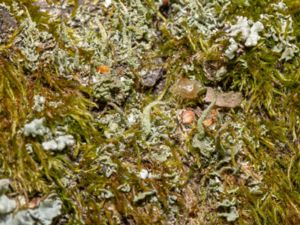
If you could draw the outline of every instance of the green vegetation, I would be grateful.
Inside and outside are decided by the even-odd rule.
[[[0,51],[0,178],[10,180],[11,190],[6,194],[10,199],[21,197],[26,201],[18,206],[14,212],[37,206],[36,199],[46,199],[55,195],[62,201],[62,213],[52,224],[210,224],[271,225],[276,224],[291,225],[300,224],[300,97],[300,63],[299,59],[300,37],[300,13],[298,0],[275,1],[271,0],[173,0],[167,18],[159,11],[160,2],[149,0],[116,0],[106,6],[103,1],[25,1],[2,0],[0,9]],[[243,95],[243,100],[239,107],[226,107],[216,104],[216,99],[210,101],[205,98],[208,87],[223,93],[235,92]],[[195,112],[197,119],[189,124],[182,124],[180,112],[185,109]],[[0,210],[0,220],[7,218]],[[0,195],[4,188],[0,180]],[[194,85],[191,92],[189,84]]]

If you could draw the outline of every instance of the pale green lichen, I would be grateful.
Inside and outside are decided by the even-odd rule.
[[[162,145],[157,152],[151,152],[150,156],[152,160],[160,162],[164,162],[168,160],[168,158],[172,155],[170,147],[166,146],[167,145]]]
[[[6,214],[10,213],[14,210],[16,209],[17,205],[16,201],[8,198],[6,195],[1,195],[0,198],[0,215],[2,215],[2,216]]]
[[[114,194],[110,191],[106,189],[99,189],[100,193],[100,197],[104,199],[109,199],[114,197]]]
[[[219,216],[224,217],[226,218],[227,222],[232,222],[236,221],[239,217],[238,211],[237,211],[236,207],[230,207],[229,212],[227,213],[219,213]]]
[[[144,200],[148,197],[150,197],[156,194],[156,191],[154,190],[150,191],[142,192],[139,193],[135,196],[134,197],[133,202],[138,203]]]
[[[2,195],[9,191],[11,182],[9,179],[0,179],[0,195]]]
[[[294,27],[294,22],[291,16],[287,14],[287,8],[283,4],[277,3],[282,6],[277,8],[275,3],[274,8],[277,12],[273,15],[265,14],[261,16],[262,20],[263,20],[267,23],[266,28],[267,26],[267,32],[265,36],[272,39],[276,43],[271,50],[276,53],[281,53],[280,61],[281,60],[287,61],[292,59],[299,51],[299,47],[295,44]]]
[[[98,100],[101,102],[107,102],[112,101],[121,104],[128,96],[130,92],[133,81],[130,79],[124,77],[120,79],[114,76],[109,76],[111,77],[105,76],[101,76],[95,81],[94,88],[94,92],[93,96]]]
[[[229,36],[234,37],[238,36],[240,34],[247,47],[253,46],[257,45],[258,41],[259,41],[260,37],[258,34],[258,33],[263,31],[264,27],[264,26],[260,21],[253,23],[254,22],[248,20],[246,17],[239,16],[238,15],[236,24],[232,25],[231,26],[227,31]]]
[[[230,44],[226,50],[224,54],[226,54],[224,55],[230,59],[233,59],[235,57],[235,53],[238,49],[238,43],[232,38],[229,39]]]
[[[0,182],[0,225],[8,225],[6,224],[14,225],[33,225],[37,224],[44,225],[51,225],[54,218],[61,214],[62,205],[62,201],[55,196],[56,195],[51,195],[44,199],[38,204],[32,208],[22,207],[22,209],[18,209],[20,204],[25,204],[27,203],[22,201],[22,196],[18,196],[14,198],[10,198],[6,195],[10,190],[11,181],[8,179],[1,179]]]
[[[127,193],[131,191],[130,185],[127,183],[123,184],[118,187],[118,191],[119,190],[123,192]]]
[[[62,135],[60,136],[54,138],[54,139],[47,141],[43,142],[42,145],[43,149],[53,151],[61,151],[65,149],[67,147],[73,146],[75,143],[74,137],[71,135]]]
[[[237,210],[235,204],[236,206],[236,200],[234,199],[231,201],[227,199],[222,202],[218,203],[218,208],[224,208],[229,210],[229,212],[227,212],[219,213],[218,215],[222,217],[225,217],[228,222],[232,222],[236,221],[239,217],[239,214]]]
[[[25,225],[23,224],[30,225],[34,225],[38,223],[38,224],[43,225],[51,225],[54,218],[60,215],[62,207],[62,203],[59,199],[55,199],[53,196],[49,196],[49,197],[42,201],[41,202],[37,207],[33,209],[29,209],[21,210],[15,213],[16,214],[11,214],[11,213],[6,215],[0,220],[0,224],[3,225],[9,224],[12,225]],[[4,204],[8,204],[7,202]]]
[[[36,95],[34,97],[34,103],[33,110],[38,111],[36,112],[40,112],[44,110],[44,105],[46,100],[44,96]]]
[[[42,119],[35,119],[31,122],[25,125],[23,129],[23,132],[25,136],[30,136],[35,137],[40,136],[44,141],[42,142],[42,146],[44,150],[58,151],[62,151],[64,149],[69,146],[73,146],[75,144],[75,140],[73,136],[71,135],[67,135],[63,132],[62,131],[58,131],[54,134],[52,134],[52,133],[48,127],[44,126],[45,118],[40,118]],[[31,151],[32,147],[28,146],[28,150]]]
[[[33,120],[29,123],[25,124],[23,132],[25,136],[33,136],[31,137],[43,136],[49,133],[50,131],[48,127],[44,126],[44,124],[45,118],[41,118],[39,119],[35,119]]]
[[[164,102],[160,101],[156,101],[152,102],[146,106],[143,110],[142,119],[142,126],[144,131],[146,135],[149,135],[151,132],[151,111],[154,106],[162,104],[166,104]]]
[[[202,113],[200,117],[197,122],[197,126],[199,137],[202,138],[204,137],[205,133],[203,125],[204,118],[205,119],[211,111],[212,109],[215,105],[217,100],[217,96],[216,95],[213,98],[212,102],[208,105],[208,106]]]
[[[197,122],[197,129],[198,133],[194,135],[193,139],[192,140],[192,145],[194,148],[198,148],[202,154],[208,158],[211,156],[214,151],[215,151],[213,142],[207,138],[205,138],[205,132],[203,124],[203,122],[214,106],[216,103],[217,97],[216,94],[213,98],[212,102],[210,104],[202,113],[200,117]]]
[[[27,68],[33,71],[37,69],[41,61],[51,61],[53,56],[52,50],[56,45],[51,34],[47,32],[43,31],[42,32],[37,28],[37,24],[31,19],[29,14],[27,11],[28,18],[23,21],[20,26],[22,30],[20,34],[14,41],[19,48],[21,52],[25,57],[27,61],[24,62]],[[47,49],[40,54],[39,49]]]
[[[223,14],[222,13],[218,13],[213,2],[207,1],[196,1],[180,0],[172,5],[173,9],[175,13],[172,23],[168,23],[167,25],[171,33],[178,38],[183,36],[188,32],[187,27],[191,29],[196,29],[196,31],[205,37],[208,38],[216,32],[217,32],[220,27],[222,27],[223,22],[222,18]],[[216,3],[222,6],[222,11],[225,10],[230,1],[226,0],[221,0]]]
[[[105,175],[105,176],[109,178],[112,174],[117,173],[117,171],[118,165],[112,161],[111,157],[109,155],[105,155],[105,153],[103,153],[102,156],[100,156],[97,160],[102,166],[103,164],[103,168],[102,170]]]

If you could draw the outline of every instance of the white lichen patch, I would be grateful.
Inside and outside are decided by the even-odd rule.
[[[238,43],[232,38],[229,39],[230,44],[226,50],[225,52],[225,56],[229,58],[229,59],[233,59],[235,57],[235,53],[238,49]]]
[[[234,37],[238,36],[240,34],[243,40],[246,40],[248,37],[250,33],[250,27],[249,22],[247,18],[242,16],[239,16],[238,15],[236,24],[230,26],[229,30],[227,32],[229,36]]]
[[[0,195],[9,191],[11,180],[9,179],[1,179],[0,182]]]
[[[107,9],[112,3],[112,0],[105,0],[104,5]]]
[[[258,21],[253,24],[253,22],[247,18],[245,17],[239,16],[238,15],[236,24],[232,25],[231,26],[228,30],[227,32],[230,37],[236,37],[241,34],[241,37],[244,42],[245,46],[249,47],[254,46],[256,46],[261,37],[259,36],[259,32],[263,31],[264,27],[264,25],[259,21]]]
[[[263,31],[264,27],[264,26],[261,22],[257,21],[259,22],[254,23],[250,30],[250,33],[247,38],[245,44],[245,46],[249,47],[252,46],[256,46],[258,42],[260,39],[259,32]]]
[[[59,136],[51,140],[43,142],[42,145],[43,149],[46,150],[57,151],[61,151],[65,149],[66,147],[70,147],[74,145],[75,144],[75,140],[73,136],[71,135],[61,135],[63,136]]]
[[[11,212],[16,208],[17,204],[15,200],[9,199],[6,195],[2,195],[1,197],[0,195],[0,216]]]
[[[49,197],[40,203],[40,204],[38,208],[30,210],[30,213],[33,218],[37,221],[40,221],[41,224],[48,225],[52,224],[52,220],[56,217],[61,214],[62,205],[62,201],[59,199],[53,199]]]
[[[277,4],[275,3],[270,5],[276,10],[287,10],[288,9],[287,5],[283,2],[281,2],[283,1],[279,2]]]
[[[46,101],[46,98],[43,96],[39,95],[35,95],[34,98],[34,103],[33,110],[38,111],[36,112],[40,112],[44,110],[44,105]]]
[[[139,176],[141,179],[145,179],[149,177],[149,173],[148,170],[144,169],[143,169],[139,172]]]
[[[42,146],[44,150],[57,151],[61,151],[67,147],[71,147],[75,144],[75,140],[73,136],[69,134],[66,134],[65,131],[56,131],[55,133],[52,133],[48,127],[44,126],[44,124],[45,118],[41,118],[39,119],[35,119],[31,122],[25,125],[23,129],[23,132],[25,136],[30,136],[35,137],[39,136],[42,137],[43,143],[42,141]],[[31,144],[26,144],[26,149],[29,153],[33,152],[33,149]],[[65,129],[67,128],[58,126],[56,129],[62,129],[67,130]]]
[[[41,118],[39,119],[35,119],[29,123],[27,124],[25,124],[23,132],[25,136],[33,136],[31,137],[43,136],[49,133],[50,132],[49,128],[43,125],[45,118]]]

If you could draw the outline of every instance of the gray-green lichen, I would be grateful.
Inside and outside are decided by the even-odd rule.
[[[37,69],[39,63],[49,60],[53,60],[53,52],[52,51],[56,44],[53,39],[52,35],[45,31],[41,31],[37,28],[37,24],[31,19],[28,14],[28,18],[21,23],[20,26],[22,30],[19,36],[14,40],[16,45],[17,45],[27,61],[28,62],[24,62],[26,66],[29,69],[33,71]],[[42,53],[42,55],[40,51],[46,49]]]
[[[42,145],[43,149],[53,151],[61,151],[67,147],[72,146],[75,144],[75,141],[73,136],[71,135],[62,135],[60,136],[54,138],[54,139],[47,141],[43,142]]]
[[[123,77],[119,78],[115,76],[100,75],[99,77],[99,74],[94,84],[94,91],[93,96],[98,100],[101,102],[107,102],[112,101],[119,104],[123,102],[127,98],[130,93],[131,88],[133,84],[133,82],[131,79]]]
[[[33,110],[38,111],[36,112],[40,112],[43,111],[45,104],[45,102],[46,100],[44,96],[36,95],[34,97],[34,103]]]
[[[133,200],[135,203],[138,203],[144,200],[148,197],[150,197],[156,194],[156,191],[154,190],[151,191],[141,192],[136,195]]]
[[[45,118],[41,118],[39,119],[35,119],[33,120],[29,123],[25,124],[23,132],[25,136],[30,136],[34,137],[39,136],[43,136],[49,133],[50,131],[48,127],[44,126],[44,124]]]
[[[257,45],[258,41],[259,41],[260,37],[258,33],[263,31],[264,27],[262,23],[258,21],[259,22],[252,23],[254,22],[250,21],[245,17],[240,16],[236,18],[238,19],[237,20],[236,24],[230,26],[230,27],[227,31],[229,35],[229,36],[234,37],[239,36],[237,35],[241,34],[241,38],[245,41],[245,46],[247,46],[248,47]]]
[[[151,131],[151,111],[153,107],[157,105],[164,104],[164,102],[160,101],[155,101],[153,102],[152,102],[146,106],[143,110],[142,121],[142,125],[146,135],[149,135]]]
[[[51,225],[53,221],[53,219],[61,214],[62,204],[61,200],[58,199],[52,196],[53,197],[49,197],[42,201],[40,203],[36,208],[30,209],[26,209],[20,210],[13,214],[8,212],[3,216],[0,219],[0,224],[3,225],[9,224],[12,225],[33,225],[37,224],[44,225]],[[9,205],[8,201],[7,201],[3,204]],[[15,200],[13,204],[16,204]]]
[[[49,128],[44,125],[45,121],[45,118],[41,118],[39,119],[35,119],[29,123],[25,124],[24,128],[23,129],[24,136],[41,137],[44,141],[41,143],[44,150],[57,151],[61,151],[67,147],[73,146],[75,143],[74,137],[71,135],[67,134],[66,135],[64,131],[61,131],[57,130],[54,134],[51,132]],[[59,127],[56,128],[59,129]]]
[[[9,192],[9,188],[11,183],[9,179],[0,179],[0,186],[1,190],[6,190],[0,194],[0,225],[8,225],[6,224],[14,225],[33,225],[37,224],[44,225],[52,225],[53,219],[61,215],[62,206],[62,202],[57,196],[53,194],[42,200],[35,206],[31,208],[25,207],[19,208],[22,203],[21,198],[8,198],[5,192]]]
[[[175,13],[174,17],[172,22],[166,24],[173,35],[179,38],[185,35],[187,31],[186,27],[193,29],[197,29],[195,30],[206,38],[208,38],[216,32],[222,27],[223,23],[222,19],[223,15],[222,11],[227,9],[226,8],[230,1],[225,0],[221,0],[216,2],[222,7],[221,13],[216,11],[215,4],[209,1],[192,1],[182,0],[173,4],[173,6]]]
[[[16,201],[10,199],[5,195],[1,195],[0,198],[0,215],[4,215],[12,212],[17,206],[17,205]]]

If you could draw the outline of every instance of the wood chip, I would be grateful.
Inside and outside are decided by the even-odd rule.
[[[240,92],[236,92],[230,91],[232,92],[221,93],[216,90],[212,88],[208,87],[205,99],[206,102],[212,102],[215,95],[216,97],[217,95],[216,106],[223,107],[233,108],[239,106],[243,100],[242,95]]]

